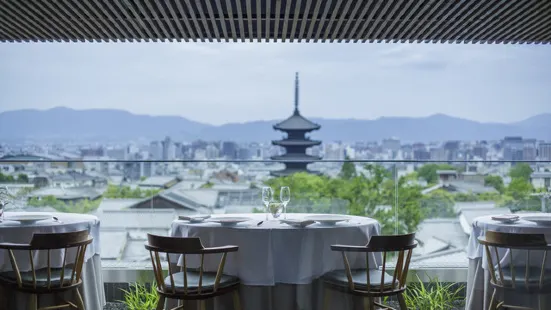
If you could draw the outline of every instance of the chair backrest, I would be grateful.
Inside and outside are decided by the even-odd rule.
[[[366,257],[367,279],[367,292],[375,294],[382,294],[405,290],[408,271],[413,250],[417,245],[415,238],[415,233],[401,235],[388,235],[372,236],[366,246],[352,246],[338,245],[332,246],[333,250],[341,251],[343,258],[350,289],[354,291],[357,290],[352,280],[352,272],[345,252],[349,251],[354,252],[365,252]],[[391,255],[397,253],[397,258],[392,276],[392,283],[385,282],[385,274],[390,269],[387,265],[387,260]],[[376,252],[382,252],[383,258],[382,266],[370,266],[369,258]],[[382,267],[381,279],[370,279],[369,270],[373,267]]]
[[[219,264],[215,280],[214,288],[214,292],[218,291],[219,284],[223,271],[226,259],[227,253],[224,249],[210,251],[202,245],[200,238],[192,237],[171,237],[148,234],[148,241],[145,245],[145,249],[149,250],[157,285],[164,293],[173,294],[178,294],[175,286],[174,275],[177,271],[172,265],[177,263],[177,261],[171,263],[170,254],[181,254],[182,262],[180,270],[183,274],[183,279],[184,287],[183,294],[188,296],[193,295],[200,295],[203,289],[204,263],[204,256],[210,254],[217,254],[221,253],[222,257]],[[201,255],[199,271],[199,281],[197,290],[190,290],[188,284],[188,272],[186,255],[197,254]],[[171,285],[169,290],[165,284],[160,255],[162,253],[166,254],[166,258],[168,265],[168,271]]]
[[[532,290],[534,286],[534,282],[530,280],[535,268],[540,268],[539,272],[535,275],[539,276],[537,282],[539,289],[542,289],[543,285],[547,255],[549,249],[544,234],[528,234],[510,233],[491,231],[486,231],[485,236],[479,237],[478,240],[484,246],[486,255],[487,263],[490,273],[492,283],[497,286],[507,288],[516,289],[517,277],[523,280],[525,290]],[[533,267],[530,259],[532,251],[543,252],[542,263]],[[511,279],[505,279],[504,273],[505,268],[509,268]],[[507,262],[508,266],[503,266],[503,260],[508,258]],[[506,250],[501,256],[499,249]],[[524,251],[525,255],[517,255],[523,253]],[[524,260],[524,264],[520,261]]]
[[[52,290],[82,283],[81,281],[82,270],[87,246],[91,243],[93,239],[89,234],[87,230],[82,231],[61,233],[34,234],[32,239],[28,246],[24,247],[24,250],[28,251],[28,256],[31,266],[32,280],[32,287],[35,289],[39,288],[41,289]],[[47,275],[47,279],[45,285],[38,285],[37,276],[37,269],[34,263],[33,259],[35,251],[43,251],[47,251],[47,265],[46,269]],[[17,248],[12,249],[8,248],[12,268],[15,273],[18,287],[22,288],[24,285],[14,252],[14,250],[21,250]],[[60,250],[64,253],[61,267],[52,266],[51,257],[51,251]],[[52,276],[52,270],[60,268],[60,273],[59,278]],[[73,256],[73,252],[75,257],[71,258],[67,256]]]
[[[372,236],[367,244],[368,252],[382,252],[383,256],[382,269],[382,276],[378,285],[380,293],[387,291],[405,290],[408,272],[413,250],[417,245],[415,238],[415,233],[399,235],[384,235]],[[397,254],[395,266],[392,275],[392,285],[385,285],[385,272],[388,272],[387,261],[388,255]],[[368,278],[368,291],[371,291],[370,282]],[[369,260],[366,260],[367,264],[367,268],[369,271]],[[372,283],[376,283],[374,279]],[[369,278],[369,272],[367,274]]]

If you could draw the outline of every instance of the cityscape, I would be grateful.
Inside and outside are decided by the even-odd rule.
[[[300,110],[300,84],[298,72],[295,77],[294,104],[289,117],[272,124],[272,130],[284,133],[281,139],[246,143],[231,140],[211,141],[199,139],[188,141],[169,135],[153,140],[141,139],[124,143],[34,143],[0,143],[0,185],[5,188],[3,195],[10,198],[7,208],[23,209],[29,211],[55,211],[96,214],[102,221],[101,233],[103,241],[102,258],[107,266],[131,262],[147,262],[148,257],[142,247],[147,233],[168,234],[167,223],[181,215],[209,213],[233,214],[263,212],[259,189],[266,184],[277,190],[282,186],[290,186],[292,194],[290,212],[351,214],[374,217],[383,223],[383,231],[390,233],[417,231],[422,246],[414,258],[416,264],[435,264],[464,267],[467,261],[465,249],[472,221],[476,216],[548,209],[551,183],[551,141],[521,136],[505,136],[501,139],[469,141],[451,140],[429,142],[403,141],[398,137],[389,137],[376,141],[321,141],[309,137],[327,129],[307,118]],[[347,191],[362,194],[347,195]]]

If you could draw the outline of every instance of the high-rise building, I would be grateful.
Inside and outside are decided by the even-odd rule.
[[[539,143],[538,150],[538,159],[541,160],[547,161],[551,160],[551,143]]]
[[[224,141],[223,143],[222,141],[221,152],[221,156],[222,156],[229,160],[237,158],[238,146],[235,142],[231,141]]]
[[[161,160],[163,151],[161,143],[158,141],[154,141],[150,143],[150,145],[149,149],[150,157],[152,160]]]
[[[507,161],[522,160],[523,156],[522,154],[524,149],[523,137],[517,136],[515,137],[505,137],[503,141],[503,159]]]
[[[277,145],[285,148],[286,152],[285,154],[272,157],[272,160],[278,161],[285,164],[285,169],[280,171],[273,171],[271,175],[278,176],[283,176],[292,174],[298,172],[303,172],[318,173],[313,171],[308,170],[307,166],[310,161],[320,159],[321,157],[306,154],[306,149],[313,146],[321,144],[321,141],[311,140],[306,134],[315,130],[319,130],[321,126],[312,122],[301,115],[299,111],[299,80],[298,73],[296,73],[295,82],[295,106],[293,114],[285,120],[273,126],[273,128],[286,133],[288,136],[281,140],[272,141],[272,145]]]
[[[165,160],[173,160],[175,157],[175,148],[174,144],[168,135],[161,143],[162,143],[162,159]]]

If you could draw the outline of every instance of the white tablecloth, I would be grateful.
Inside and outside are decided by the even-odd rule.
[[[350,217],[349,222],[341,222],[333,226],[324,226],[316,223],[305,228],[295,228],[277,221],[264,222],[261,226],[257,226],[258,222],[265,220],[265,214],[232,214],[231,216],[245,216],[253,219],[233,227],[223,227],[216,223],[191,224],[186,221],[173,221],[171,235],[183,237],[200,237],[205,247],[228,245],[239,245],[239,251],[228,255],[224,271],[227,274],[238,276],[242,282],[241,292],[243,309],[321,309],[322,295],[322,284],[317,279],[327,272],[338,269],[344,269],[341,253],[331,251],[330,244],[366,245],[371,236],[380,234],[380,225],[376,220],[364,217]],[[362,300],[334,291],[332,300],[337,308],[344,309],[357,308],[362,310]],[[348,257],[352,268],[366,268],[365,254],[348,253]],[[221,258],[218,254],[211,259],[205,258],[205,269],[215,271]],[[224,302],[217,303],[218,309],[231,309],[231,297],[223,297]],[[370,267],[381,263],[381,255],[371,255]],[[314,214],[287,214],[288,218],[300,218]],[[198,257],[189,256],[188,263],[198,265]],[[173,263],[176,258],[170,258]]]
[[[33,224],[23,225],[17,222],[9,221],[10,216],[21,214],[30,214],[23,212],[5,212],[5,219],[0,225],[0,242],[23,243],[29,243],[34,233],[58,233],[84,230],[88,230],[94,239],[87,249],[83,271],[83,297],[88,309],[101,309],[105,304],[105,294],[104,292],[101,268],[99,232],[100,228],[100,222],[97,217],[91,215],[64,213],[51,213],[51,215],[57,217],[59,221],[49,220],[37,222]],[[21,271],[27,271],[31,270],[30,263],[27,251],[14,251]],[[37,269],[47,267],[47,251],[39,251],[33,258],[34,265]],[[0,250],[0,271],[7,271],[12,269],[10,263],[8,251]],[[63,251],[51,251],[51,264],[55,267],[61,267],[63,260]],[[21,296],[12,296],[12,298],[17,300],[17,307],[21,309],[25,309],[24,302],[26,298],[22,293]],[[66,260],[72,262],[74,258],[68,255]],[[0,309],[4,309],[1,302],[8,302],[0,299]]]
[[[484,248],[478,241],[478,237],[483,236],[487,230],[493,231],[524,234],[544,234],[548,243],[551,243],[551,227],[539,226],[532,222],[522,220],[522,216],[537,215],[539,214],[521,214],[521,220],[513,224],[505,224],[491,219],[492,216],[485,216],[474,219],[472,226],[473,228],[469,241],[467,252],[469,260],[469,273],[467,287],[467,309],[487,309],[493,290],[489,284],[490,275],[487,269],[487,262],[484,252]],[[514,304],[527,306],[538,307],[538,299],[533,296],[524,296],[517,294],[509,294],[505,297]],[[530,258],[531,263],[541,268],[542,256],[532,254]],[[505,252],[501,251],[500,256],[502,264],[507,263],[508,255],[505,258]],[[551,268],[551,263],[548,259],[546,268]],[[521,260],[522,265],[525,260]],[[518,260],[514,259],[515,263]]]

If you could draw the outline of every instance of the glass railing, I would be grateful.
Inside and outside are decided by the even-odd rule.
[[[287,213],[343,214],[373,218],[380,222],[382,234],[398,234],[416,232],[419,244],[412,259],[412,265],[421,268],[467,268],[466,249],[472,222],[478,216],[513,212],[546,211],[551,206],[547,192],[551,190],[551,162],[547,161],[460,161],[438,162],[414,161],[316,161],[307,167],[316,173],[300,172],[278,177],[285,165],[269,161],[230,161],[222,160],[200,161],[95,161],[81,160],[59,161],[18,159],[13,157],[6,160],[0,160],[0,198],[5,205],[5,213],[39,211],[95,214],[101,221],[101,257],[106,266],[127,263],[149,264],[149,256],[143,246],[147,233],[169,235],[172,221],[183,215],[206,214],[237,214],[266,212],[262,199],[262,187],[269,186],[274,189],[274,199],[279,201],[280,187],[290,187],[291,198],[287,208]]]

